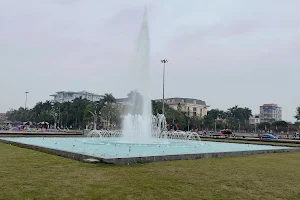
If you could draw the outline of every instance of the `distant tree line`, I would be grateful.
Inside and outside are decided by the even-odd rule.
[[[61,103],[48,101],[44,102],[39,102],[31,109],[26,109],[26,110],[22,107],[16,110],[11,110],[7,112],[8,120],[15,121],[19,121],[26,122],[24,121],[40,122],[45,121],[51,124],[55,124],[59,127],[65,127],[84,128],[86,124],[89,124],[90,122],[94,122],[94,118],[96,118],[96,123],[101,125],[104,120],[110,122],[109,124],[115,124],[120,125],[120,112],[115,103],[115,97],[111,94],[105,94],[103,98],[96,102],[92,102],[86,99],[77,98],[70,102],[65,102]]]
[[[127,108],[134,105],[133,114],[140,114],[143,108],[142,101],[143,96],[136,91],[132,91],[127,95],[129,103],[130,104],[123,106],[116,104],[116,98],[111,94],[105,94],[102,99],[96,102],[92,102],[86,99],[77,98],[71,102],[67,102],[61,103],[48,101],[44,102],[38,102],[33,108],[24,110],[23,106],[15,110],[11,110],[7,112],[8,120],[15,121],[26,121],[39,122],[46,121],[51,124],[55,124],[59,127],[65,127],[84,128],[86,124],[95,123],[99,126],[103,125],[104,120],[109,125],[113,124],[120,128],[122,121],[122,116],[126,112]],[[226,110],[214,109],[209,110],[205,117],[196,116],[190,117],[188,113],[181,112],[181,106],[179,103],[177,111],[165,104],[165,116],[170,128],[176,129],[176,127],[182,130],[190,130],[194,129],[199,130],[216,130],[226,129],[246,131],[251,132],[255,130],[271,130],[280,132],[283,131],[297,131],[300,127],[300,123],[297,122],[293,124],[283,121],[276,121],[272,123],[268,123],[266,122],[255,125],[249,125],[249,119],[252,115],[252,111],[246,107],[243,108],[236,105]],[[162,102],[152,101],[152,114],[162,113]],[[300,121],[300,106],[296,110],[295,118]]]

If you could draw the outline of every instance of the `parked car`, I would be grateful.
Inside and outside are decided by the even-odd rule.
[[[229,135],[233,134],[232,131],[225,129],[226,130],[221,130],[221,134],[225,135]]]
[[[262,140],[276,140],[279,139],[275,136],[271,134],[265,134],[262,136]]]
[[[221,132],[210,132],[210,134],[209,132],[210,136],[221,136],[222,135]]]

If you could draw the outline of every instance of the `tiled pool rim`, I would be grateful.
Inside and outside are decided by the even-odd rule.
[[[127,165],[140,163],[155,162],[159,161],[180,160],[190,160],[206,158],[216,158],[227,157],[240,156],[257,154],[274,153],[291,152],[295,152],[300,151],[300,147],[295,147],[288,149],[282,149],[260,150],[241,151],[221,152],[206,153],[184,154],[171,155],[149,156],[136,157],[114,158],[105,158],[74,152],[44,147],[28,144],[5,140],[0,138],[0,142],[20,147],[25,148],[31,149],[56,155],[76,160],[83,162],[88,162],[92,160],[93,163],[98,162],[108,163],[113,164],[127,164]]]

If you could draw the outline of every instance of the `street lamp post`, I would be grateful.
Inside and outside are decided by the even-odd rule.
[[[91,113],[93,117],[94,122],[93,126],[94,124],[94,126],[93,130],[97,130],[97,119],[96,110],[94,114],[92,111],[89,111],[89,113]]]
[[[165,87],[164,89],[165,85],[165,64],[169,61],[167,59],[164,59],[160,61],[163,63],[163,99],[162,112],[163,116],[165,114],[164,103],[165,103],[164,100],[165,99],[164,96],[164,91]]]
[[[217,119],[215,119],[214,130],[215,133],[216,131],[216,125]]]
[[[58,122],[60,127],[61,127],[63,123],[62,122],[61,112],[60,109],[60,104],[58,101],[58,107],[59,105],[58,112]]]
[[[27,94],[30,93],[26,91],[25,94],[25,103],[24,112],[25,110],[24,115],[24,120],[28,121],[27,120],[27,115],[26,111],[27,101]]]
[[[27,94],[30,93],[26,91],[25,94],[25,105],[24,109],[26,110],[27,102]]]
[[[217,121],[220,120],[220,116],[219,114],[215,120],[214,128],[215,130],[213,131],[217,132]]]
[[[173,119],[173,122],[172,129],[175,130],[175,119]]]
[[[57,120],[58,114],[53,112],[53,113],[50,114],[53,116],[54,120],[54,129],[58,128],[57,127]]]

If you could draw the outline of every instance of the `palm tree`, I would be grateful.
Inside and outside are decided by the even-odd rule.
[[[295,120],[300,120],[300,106],[298,107],[297,107],[296,111],[296,115],[294,117],[297,119]]]
[[[112,107],[115,107],[111,105],[116,102],[116,100],[114,96],[110,93],[105,93],[103,97],[103,98],[96,102],[90,102],[90,103],[85,109],[84,113],[85,121],[89,121],[91,118],[89,117],[93,116],[94,124],[94,128],[96,127],[97,123],[101,119],[101,115],[104,116],[105,114],[105,118],[107,121],[110,120],[113,112]]]
[[[244,109],[243,107],[243,112],[244,116],[248,121],[249,119],[252,115],[252,110],[248,109],[250,108],[245,107]]]
[[[111,94],[113,93],[105,93],[103,97],[100,101],[100,103],[105,103],[103,104],[108,103],[115,103],[116,101],[115,97]]]

